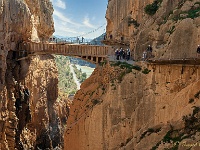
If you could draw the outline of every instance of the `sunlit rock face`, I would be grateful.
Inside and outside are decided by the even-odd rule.
[[[83,150],[87,149],[91,150],[96,149],[125,149],[129,150],[136,149],[136,150],[157,148],[160,149],[179,147],[180,150],[185,148],[184,143],[197,143],[199,140],[199,127],[200,111],[199,107],[200,103],[199,98],[199,76],[200,78],[199,67],[169,65],[152,65],[138,64],[142,67],[141,71],[134,70],[130,73],[125,74],[121,81],[121,78],[123,71],[117,67],[112,67],[108,65],[96,68],[92,75],[82,84],[81,88],[76,94],[70,109],[70,114],[67,123],[67,129],[65,133],[65,145],[64,149],[76,149]],[[150,72],[144,71],[145,69],[151,70]]]
[[[124,73],[120,68],[111,66],[109,64],[97,67],[91,77],[86,80],[82,85],[80,90],[76,94],[72,105],[70,109],[70,115],[67,124],[67,129],[65,133],[65,149],[93,150],[94,149],[125,150],[174,149],[185,150],[190,145],[192,150],[199,149],[199,137],[200,104],[199,97],[200,93],[199,88],[199,69],[198,65],[178,64],[180,65],[165,64],[161,65],[138,62],[137,65],[141,66],[142,70],[137,70],[133,69],[128,73]],[[199,14],[200,5],[198,0],[164,0],[159,4],[159,8],[154,15],[149,15],[145,13],[144,8],[154,0],[126,0],[122,1],[118,0],[109,0],[106,15],[107,20],[106,43],[117,47],[129,45],[132,52],[132,57],[137,60],[141,60],[142,52],[146,49],[148,45],[152,45],[153,49],[153,54],[155,59],[181,59],[196,56],[196,50],[200,36],[199,23],[200,25]],[[137,22],[137,27],[133,22],[133,20]],[[195,10],[196,14],[192,14],[193,10]],[[131,23],[128,25],[130,17]]]
[[[152,4],[153,0],[140,0],[142,1],[132,0],[121,1],[119,0],[112,0],[108,2],[108,7],[106,15],[107,21],[107,44],[113,44],[113,42],[118,43],[118,47],[125,45],[123,44],[130,45],[132,52],[132,57],[138,60],[140,60],[142,56],[142,52],[146,49],[148,45],[152,45],[153,49],[153,54],[156,60],[157,58],[165,59],[179,59],[183,58],[196,57],[196,49],[200,39],[200,31],[199,26],[200,22],[199,11],[200,5],[198,0],[188,0],[184,1],[178,0],[162,0],[158,5],[158,9],[154,15],[148,15],[144,10],[148,4]]]
[[[57,69],[53,57],[48,55],[38,56],[32,56],[18,61],[17,53],[19,49],[18,44],[24,41],[30,41],[37,42],[41,41],[45,42],[54,32],[54,24],[52,16],[53,12],[53,8],[52,3],[48,0],[0,0],[0,77],[0,150],[27,149],[45,149],[47,148],[52,149],[56,147],[62,147],[62,132],[61,134],[62,125],[66,120],[66,116],[67,111],[65,103],[60,101],[58,104],[57,96],[58,90],[57,85],[58,81],[57,76]],[[22,97],[19,93],[22,86],[27,88],[30,92],[29,101],[23,104],[19,107],[16,101]]]

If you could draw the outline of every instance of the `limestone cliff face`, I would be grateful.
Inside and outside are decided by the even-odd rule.
[[[159,4],[159,8],[155,14],[151,16],[145,13],[144,9],[147,4],[151,4],[154,0],[143,0],[139,1],[135,0],[127,0],[123,3],[119,0],[112,0],[108,2],[108,7],[106,15],[107,21],[107,40],[110,44],[114,42],[124,44],[130,45],[132,51],[132,55],[135,59],[140,60],[143,52],[149,44],[153,46],[153,54],[155,58],[168,59],[179,58],[196,57],[196,49],[200,39],[200,31],[199,27],[200,21],[199,13],[200,5],[198,0],[184,0],[186,1],[178,0],[162,0]],[[110,36],[110,35],[112,35],[112,40]]]
[[[61,147],[62,140],[61,129],[62,128],[60,118],[64,116],[59,114],[62,112],[65,116],[66,110],[61,107],[57,97],[58,90],[57,85],[58,82],[56,65],[52,56],[34,56],[19,60],[17,59],[18,44],[23,41],[45,41],[51,36],[54,31],[52,15],[53,9],[51,2],[48,0],[0,0],[0,76],[0,150],[19,149],[43,149],[47,148],[52,149],[56,147]],[[19,107],[18,100],[22,98],[19,93],[22,86],[26,86],[30,93],[29,100],[28,102],[24,103]]]
[[[67,124],[67,129],[65,135],[65,149],[77,149],[81,150],[90,149],[125,149],[130,150],[134,149],[139,150],[173,148],[177,147],[181,150],[189,148],[185,144],[198,143],[199,139],[199,107],[200,102],[199,99],[199,81],[200,75],[198,66],[152,65],[138,64],[144,68],[140,71],[134,70],[125,75],[122,72],[118,67],[112,67],[108,65],[96,69],[90,78],[85,81],[76,95],[70,110],[70,115]],[[148,69],[152,71],[143,71]],[[200,147],[193,147],[192,149],[198,148]],[[124,75],[122,79],[120,77]]]
[[[153,150],[174,149],[185,150],[190,148],[193,150],[199,149],[200,133],[199,124],[200,116],[200,104],[199,97],[200,93],[199,72],[199,66],[182,64],[178,65],[173,65],[169,64],[163,65],[156,64],[152,65],[145,63],[138,62],[138,65],[142,67],[142,71],[137,67],[131,70],[124,70],[126,67],[111,66],[108,64],[95,70],[91,77],[83,83],[80,90],[76,93],[75,98],[70,110],[70,115],[67,124],[67,129],[65,133],[65,149],[82,150],[88,149],[91,150],[121,150]],[[150,43],[153,47],[153,54],[156,59],[177,59],[195,56],[197,46],[199,41],[200,5],[199,0],[158,0],[158,9],[154,15],[149,15],[145,13],[144,8],[149,4],[153,3],[155,0],[109,0],[106,16],[107,20],[107,38],[105,43],[116,46],[126,46],[130,44],[132,55],[136,60],[140,60],[143,52]]]

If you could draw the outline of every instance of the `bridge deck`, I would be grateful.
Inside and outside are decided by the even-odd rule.
[[[112,53],[112,48],[109,46],[105,46],[89,45],[71,44],[52,43],[39,43],[28,42],[24,43],[21,43],[19,46],[19,51],[24,51],[28,52],[29,56],[31,54],[52,54],[70,56],[81,57],[81,58],[92,61],[93,62],[98,63],[103,60],[106,59],[109,54]]]
[[[110,46],[103,46],[85,45],[67,44],[61,44],[43,43],[25,43],[19,48],[22,49],[29,51],[27,52],[36,53],[47,53],[54,54],[69,55],[74,56],[72,55],[83,56],[98,56],[105,57],[107,56],[109,52]]]

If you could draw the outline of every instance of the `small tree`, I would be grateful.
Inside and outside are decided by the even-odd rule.
[[[151,16],[155,14],[159,7],[159,4],[163,1],[161,0],[155,0],[152,4],[148,4],[144,9],[146,14],[151,15]]]

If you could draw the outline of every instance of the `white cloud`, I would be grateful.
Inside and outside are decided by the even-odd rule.
[[[68,18],[66,17],[60,12],[55,9],[54,11],[54,15],[57,17],[59,17],[57,18],[65,23],[68,23],[76,26],[80,26],[81,25],[72,21]]]
[[[64,2],[61,0],[57,0],[53,3],[55,3],[55,6],[60,7],[58,8],[66,9],[66,5],[65,2]]]
[[[85,16],[83,22],[84,25],[90,28],[97,28],[95,26],[91,24],[88,16]]]

